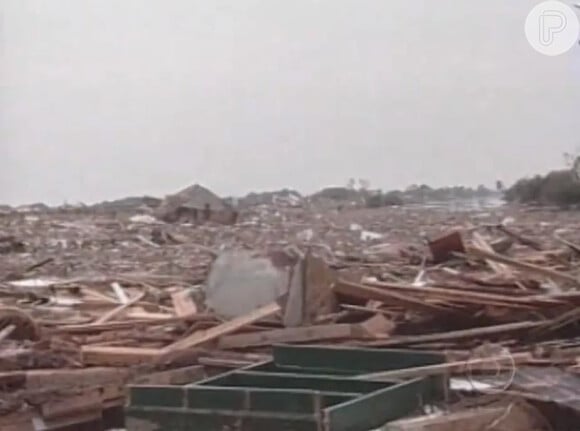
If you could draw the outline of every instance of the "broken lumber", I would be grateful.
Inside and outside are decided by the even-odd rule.
[[[145,297],[146,293],[147,292],[143,292],[137,295],[133,298],[129,300],[126,296],[122,288],[119,287],[125,296],[120,295],[119,297],[122,298],[121,303],[119,306],[102,315],[94,324],[103,324],[110,320],[117,315],[129,307],[138,302]]]
[[[443,262],[453,257],[455,253],[464,253],[465,249],[461,233],[457,229],[444,234],[437,238],[429,241],[428,244],[434,263],[439,263]]]
[[[299,343],[328,340],[345,339],[361,339],[376,338],[381,335],[386,335],[393,329],[394,325],[382,315],[378,315],[365,322],[356,324],[332,324],[293,328],[277,329],[263,332],[232,335],[220,338],[218,343],[218,347],[224,349],[231,349],[249,347],[263,346],[286,343]]]
[[[129,371],[124,368],[98,367],[93,367],[84,369],[69,369],[59,370],[47,369],[29,370],[25,372],[25,385],[26,389],[45,389],[53,387],[58,387],[59,389],[68,388],[92,386],[99,386],[116,383],[121,384],[127,381],[129,376]]]
[[[538,251],[541,251],[543,248],[540,243],[534,240],[524,237],[508,228],[505,225],[501,224],[497,226],[497,229],[504,233],[508,236],[514,239],[523,245],[529,246],[529,247]]]
[[[485,261],[492,270],[498,274],[504,275],[508,277],[512,276],[511,272],[508,267],[503,264],[494,261],[489,259],[485,259]],[[496,253],[491,246],[478,232],[473,232],[473,241],[476,246],[486,251],[492,253]]]
[[[477,358],[464,361],[447,362],[447,363],[417,367],[407,368],[357,375],[352,379],[366,379],[392,381],[403,379],[439,375],[450,374],[456,372],[466,372],[470,373],[473,367],[481,366],[484,368],[490,365],[497,366],[503,364],[507,369],[515,372],[515,365],[526,362],[533,357],[529,352],[523,352],[521,353],[515,353],[508,355],[486,357],[484,358]]]
[[[92,346],[88,345],[81,348],[82,360],[85,365],[118,366],[131,366],[146,363],[152,363],[160,357],[161,350],[150,348],[128,347],[100,346]]]
[[[580,287],[580,280],[571,275],[550,269],[541,267],[533,264],[524,262],[495,253],[487,251],[477,247],[468,247],[468,254],[480,258],[491,260],[509,265],[521,271],[533,273],[560,280],[560,281],[572,283]]]
[[[497,325],[463,330],[459,330],[440,333],[411,336],[400,336],[367,344],[367,345],[380,346],[409,345],[452,340],[454,341],[469,338],[473,338],[510,333],[538,328],[546,323],[542,321],[527,321]]]
[[[368,300],[376,300],[391,305],[397,305],[429,311],[447,311],[448,309],[437,305],[431,304],[425,301],[414,298],[410,296],[386,290],[368,286],[340,279],[334,284],[333,289],[336,293],[361,299]]]
[[[134,384],[145,385],[181,385],[195,382],[202,379],[205,375],[203,366],[199,365],[192,366],[174,369],[141,376],[134,380]]]
[[[548,430],[552,427],[542,425],[546,423],[544,419],[536,409],[530,405],[512,397],[507,396],[500,401],[484,407],[471,408],[443,414],[437,413],[430,415],[401,419],[388,424],[383,431],[533,431]]]
[[[171,297],[172,302],[176,315],[180,317],[185,317],[193,315],[197,313],[197,307],[190,293],[187,289],[173,293]]]
[[[272,302],[245,315],[243,315],[206,330],[196,332],[187,337],[176,342],[162,349],[163,354],[171,353],[176,350],[193,348],[214,340],[218,338],[236,331],[244,327],[252,324],[264,318],[272,316],[281,311],[280,305],[276,302]]]

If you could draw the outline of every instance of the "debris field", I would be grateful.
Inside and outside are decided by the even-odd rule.
[[[232,225],[215,222],[167,222],[137,211],[54,210],[4,214],[0,218],[0,429],[12,431],[50,429],[106,429],[105,422],[122,423],[114,414],[126,406],[129,385],[179,385],[270,359],[274,345],[327,345],[355,348],[404,349],[445,354],[445,364],[376,373],[375,379],[390,380],[443,373],[451,379],[449,399],[438,411],[393,422],[388,430],[444,430],[453,425],[464,430],[559,430],[557,420],[580,417],[580,222],[576,213],[505,206],[487,210],[452,211],[444,208],[400,207],[373,209],[318,208],[314,205],[288,206],[283,203],[256,206],[241,211]]]

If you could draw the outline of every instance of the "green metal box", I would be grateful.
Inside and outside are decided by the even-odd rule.
[[[385,382],[355,377],[368,373],[439,364],[445,360],[442,355],[401,350],[359,349],[312,346],[275,346],[273,353],[273,360],[226,373],[197,383],[181,386],[131,386],[126,418],[128,431],[318,431],[366,431],[411,413],[422,405],[442,398],[449,382],[442,376],[411,379],[400,382]]]

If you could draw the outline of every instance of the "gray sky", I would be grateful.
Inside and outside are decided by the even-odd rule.
[[[0,203],[88,201],[143,194],[164,195],[197,181],[224,195],[292,186],[306,193],[327,185],[345,184],[349,177],[368,178],[373,186],[388,189],[416,183],[443,185],[511,182],[518,177],[562,166],[562,152],[575,150],[580,144],[578,117],[580,110],[580,47],[560,57],[546,57],[534,52],[524,38],[523,20],[536,1],[520,0],[226,0],[0,0],[2,19],[0,71]]]

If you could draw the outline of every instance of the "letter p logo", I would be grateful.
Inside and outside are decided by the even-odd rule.
[[[542,54],[549,56],[554,56],[562,54],[566,52],[576,45],[580,36],[580,23],[578,17],[573,9],[569,6],[560,1],[554,0],[547,0],[538,4],[531,10],[526,19],[525,26],[525,35],[530,45],[537,51]]]
[[[555,35],[564,31],[567,25],[567,19],[565,14],[557,10],[546,10],[539,17],[539,42],[544,46],[548,46],[554,43]]]

